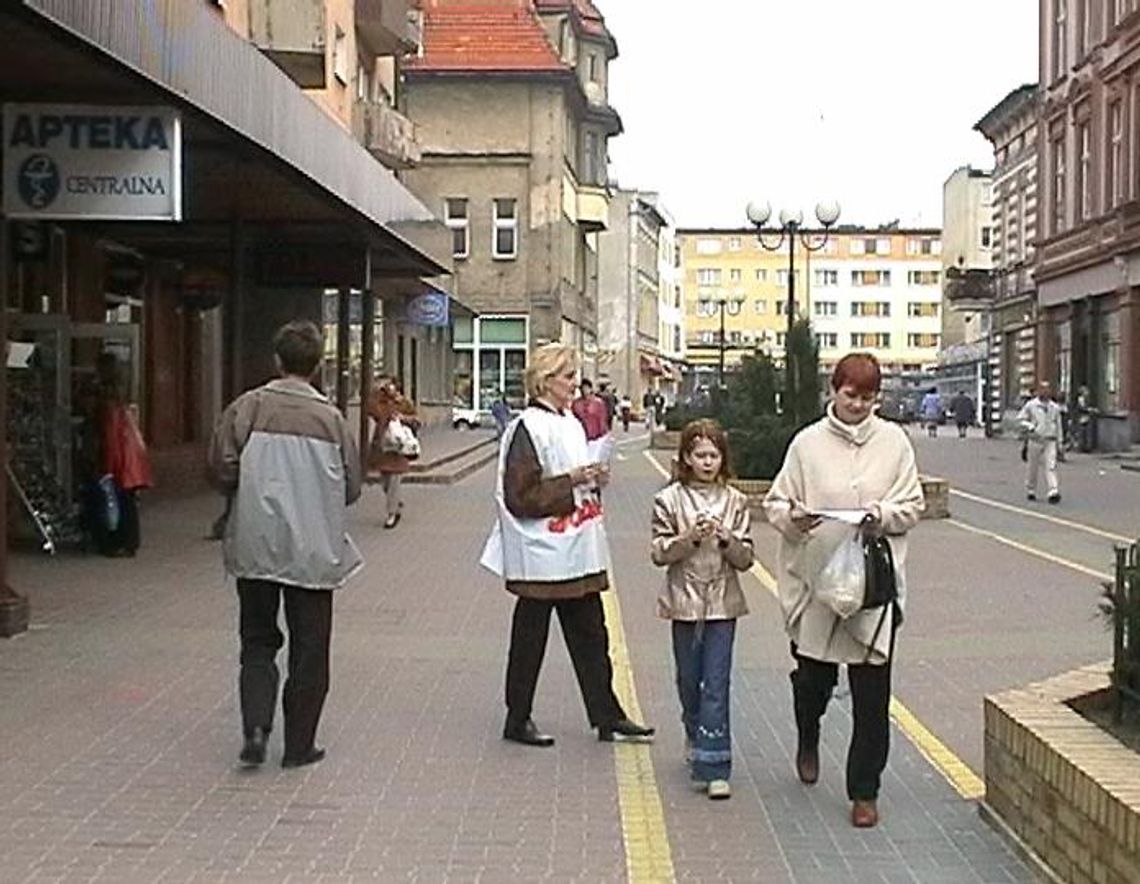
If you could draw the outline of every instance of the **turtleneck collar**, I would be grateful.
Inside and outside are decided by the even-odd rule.
[[[868,415],[864,420],[857,424],[849,424],[842,421],[835,415],[834,402],[830,402],[827,406],[825,419],[830,430],[853,444],[861,446],[869,440],[877,427],[877,418],[873,413]]]

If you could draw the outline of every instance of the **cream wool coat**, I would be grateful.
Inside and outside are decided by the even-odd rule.
[[[907,532],[917,524],[925,503],[911,444],[902,429],[873,415],[856,426],[839,422],[830,404],[826,416],[798,433],[791,443],[782,467],[763,503],[769,521],[781,534],[778,559],[778,590],[787,633],[802,655],[816,660],[838,663],[885,663],[889,654],[893,612],[888,613],[876,638],[881,609],[864,610],[843,621],[828,606],[813,599],[811,586],[836,548],[857,529],[829,519],[805,536],[789,518],[793,503],[809,511],[828,509],[868,509],[878,514],[893,551],[901,609],[905,609],[906,585]]]

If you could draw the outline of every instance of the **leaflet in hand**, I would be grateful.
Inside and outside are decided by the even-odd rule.
[[[868,518],[868,514],[866,510],[858,509],[822,509],[811,511],[810,515],[816,516],[825,519],[829,519],[838,521],[852,525],[860,525]]]
[[[612,460],[614,449],[614,442],[612,434],[607,434],[597,439],[588,441],[587,444],[588,453],[591,463],[596,463],[603,464],[608,466]]]

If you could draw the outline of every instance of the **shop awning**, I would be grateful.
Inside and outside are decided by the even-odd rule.
[[[449,270],[391,229],[396,221],[431,221],[433,215],[404,185],[259,51],[231,30],[209,3],[180,0],[151,0],[144,4],[126,4],[118,0],[23,0],[0,11],[0,32],[5,35],[4,53],[0,54],[0,81],[8,83],[7,100],[104,104],[169,104],[183,112],[187,202],[184,223],[150,231],[150,238],[200,238],[206,247],[229,237],[229,224],[235,217],[251,225],[307,224],[337,226],[336,242],[355,242],[375,249],[374,269],[383,275],[436,276]]]

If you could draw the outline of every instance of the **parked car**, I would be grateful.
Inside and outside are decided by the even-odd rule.
[[[453,406],[451,416],[452,427],[456,429],[467,430],[476,428],[482,426],[482,417],[479,411],[471,408]]]

